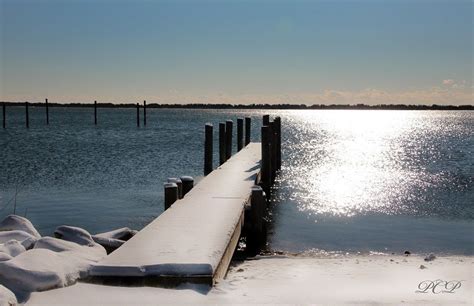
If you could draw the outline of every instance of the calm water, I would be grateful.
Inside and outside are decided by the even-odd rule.
[[[51,234],[55,227],[62,224],[81,226],[93,233],[124,226],[140,229],[163,211],[162,183],[170,176],[191,175],[200,180],[203,166],[203,131],[205,122],[214,123],[216,142],[219,121],[246,116],[253,117],[252,139],[258,141],[262,113],[278,114],[282,117],[283,139],[283,163],[273,202],[269,240],[271,249],[293,252],[400,252],[407,250],[417,253],[432,252],[452,254],[474,254],[474,153],[474,112],[395,111],[287,111],[199,110],[148,110],[148,127],[136,128],[134,109],[99,109],[99,125],[95,128],[91,110],[50,108],[50,127],[44,126],[44,109],[30,108],[30,130],[24,129],[23,108],[8,108],[8,129],[0,131],[0,218],[12,212],[15,206],[18,214],[27,216],[43,234]],[[216,147],[214,161],[218,160]]]

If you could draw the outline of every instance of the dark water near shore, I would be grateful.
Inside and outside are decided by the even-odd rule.
[[[136,128],[135,109],[99,109],[99,126],[93,126],[93,110],[50,108],[50,126],[44,125],[44,109],[30,108],[30,130],[24,129],[23,108],[9,108],[7,130],[0,130],[0,217],[12,213],[16,202],[16,212],[29,218],[43,234],[51,234],[57,225],[68,224],[83,227],[93,233],[125,226],[140,229],[163,211],[162,183],[170,176],[191,175],[199,180],[203,170],[203,132],[205,122],[214,123],[216,144],[219,121],[247,116],[253,117],[252,139],[258,141],[262,113],[278,114],[282,117],[283,139],[283,167],[275,191],[269,240],[271,249],[293,252],[317,251],[364,252],[401,252],[407,249],[415,253],[432,252],[451,254],[474,254],[474,136],[474,112],[422,111],[330,111],[180,110],[148,109],[148,127]],[[215,164],[218,159],[215,147]]]

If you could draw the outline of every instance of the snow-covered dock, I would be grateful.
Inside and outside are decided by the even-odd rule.
[[[261,143],[250,143],[221,166],[208,175],[183,198],[177,201],[166,211],[118,249],[100,261],[91,269],[90,274],[94,279],[121,283],[130,280],[148,283],[173,284],[184,282],[193,282],[213,284],[217,280],[224,277],[237,244],[243,225],[245,205],[249,200],[252,188],[255,184],[260,169],[261,151]]]

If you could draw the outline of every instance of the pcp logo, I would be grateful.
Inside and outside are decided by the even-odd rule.
[[[463,280],[458,281],[456,280],[446,281],[439,279],[433,281],[431,280],[426,280],[419,283],[418,288],[419,290],[414,291],[417,293],[431,293],[435,294],[446,293],[455,293],[455,290],[460,289],[463,281]]]

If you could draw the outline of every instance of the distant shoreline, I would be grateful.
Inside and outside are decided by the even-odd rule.
[[[167,104],[149,103],[146,108],[192,109],[278,109],[289,110],[296,109],[301,110],[328,109],[371,110],[474,110],[474,105],[439,105],[435,104],[431,105],[416,105],[394,104],[381,104],[377,105],[355,104],[332,104],[328,105],[320,104],[309,105],[301,104],[190,104]],[[49,107],[82,108],[90,108],[95,105],[92,103],[54,103],[48,102]],[[98,103],[97,106],[101,108],[136,108],[137,104],[129,103],[120,104],[108,103]],[[25,102],[5,102],[0,103],[10,106],[23,106]],[[45,102],[30,102],[29,106],[44,106]],[[144,107],[141,103],[139,107]]]

